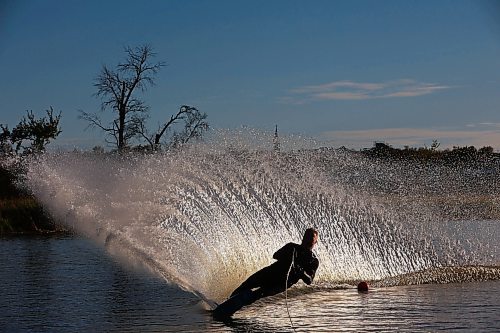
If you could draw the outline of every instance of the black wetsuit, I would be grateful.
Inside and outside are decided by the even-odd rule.
[[[277,261],[253,274],[234,291],[231,296],[238,294],[245,291],[253,290],[252,302],[262,297],[274,295],[283,291],[296,283],[301,279],[307,284],[311,284],[319,265],[319,261],[311,250],[301,245],[293,243],[288,243],[272,255]],[[288,279],[285,287],[285,282],[288,273]],[[292,262],[293,257],[293,265],[290,269]]]

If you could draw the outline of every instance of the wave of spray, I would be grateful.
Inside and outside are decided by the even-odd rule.
[[[259,135],[261,143],[227,134],[207,144],[190,147],[178,152],[148,155],[136,154],[121,156],[107,154],[73,153],[46,154],[30,166],[26,183],[49,211],[59,220],[105,245],[111,253],[139,262],[160,274],[169,281],[204,298],[221,300],[251,273],[272,262],[272,253],[289,241],[299,242],[303,231],[310,226],[317,227],[321,241],[315,250],[321,263],[317,276],[317,282],[326,286],[363,279],[375,280],[442,266],[446,264],[436,250],[436,238],[426,236],[426,231],[410,216],[388,210],[357,189],[349,187],[349,166],[355,160],[349,153],[308,149],[277,152],[267,148],[273,145]],[[295,148],[300,140],[290,140],[289,145]],[[463,253],[453,252],[450,256],[458,259]]]

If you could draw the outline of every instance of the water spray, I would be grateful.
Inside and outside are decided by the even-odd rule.
[[[50,213],[61,222],[74,226],[77,231],[104,245],[106,237],[111,233],[121,240],[115,246],[129,246],[139,253],[179,286],[196,291],[213,300],[223,300],[245,276],[268,264],[276,245],[286,242],[292,234],[315,224],[323,240],[316,248],[316,255],[323,265],[315,280],[318,285],[328,287],[360,280],[377,281],[385,279],[391,283],[400,283],[396,277],[450,265],[496,265],[500,252],[497,238],[486,242],[476,236],[476,230],[458,229],[452,234],[432,212],[432,203],[417,205],[410,193],[440,190],[446,184],[452,191],[456,183],[463,184],[464,177],[476,177],[468,173],[460,178],[455,168],[427,166],[412,173],[409,165],[383,162],[364,158],[358,154],[331,150],[302,149],[300,142],[288,142],[282,138],[281,152],[272,151],[272,134],[268,150],[260,143],[231,138],[219,138],[210,143],[175,152],[146,155],[123,155],[75,153],[48,153],[29,164],[25,184]],[[492,182],[476,185],[493,193]]]

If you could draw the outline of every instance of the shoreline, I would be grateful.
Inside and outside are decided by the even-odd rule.
[[[42,206],[37,202],[35,198],[28,196],[20,196],[16,198],[0,198],[0,236],[24,236],[66,234],[71,233],[67,229],[55,222],[49,214],[45,212]]]
[[[15,183],[17,176],[0,166],[0,236],[19,236],[44,235],[68,233],[68,230],[55,222],[53,218],[45,211],[42,205],[31,195],[25,191],[16,187]]]

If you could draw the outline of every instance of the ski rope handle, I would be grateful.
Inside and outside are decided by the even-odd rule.
[[[293,266],[294,266],[295,250],[295,248],[293,248],[293,252],[292,259],[290,266],[288,270],[285,282],[285,301],[288,317],[292,328],[294,332],[296,332],[291,318],[289,309],[288,304],[287,294],[288,286],[288,281],[289,275]]]

